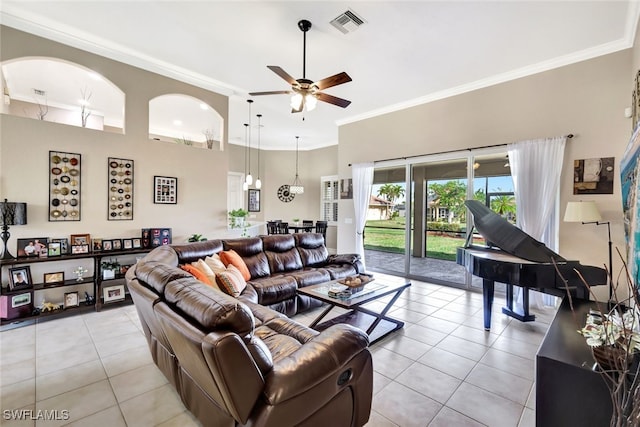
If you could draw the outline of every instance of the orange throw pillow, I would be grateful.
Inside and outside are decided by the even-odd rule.
[[[212,286],[213,285],[211,281],[207,275],[202,272],[195,267],[187,264],[188,265],[180,265],[180,268],[194,276],[196,279],[210,286]]]
[[[237,252],[233,250],[219,252],[220,258],[226,267],[232,265],[236,267],[240,272],[245,281],[251,279],[251,275],[247,266],[244,261]]]

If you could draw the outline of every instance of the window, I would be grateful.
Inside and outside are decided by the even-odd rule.
[[[328,176],[324,177],[321,177],[321,213],[320,215],[321,219],[330,223],[336,223],[338,220],[338,211],[339,189],[339,180],[337,176]]]

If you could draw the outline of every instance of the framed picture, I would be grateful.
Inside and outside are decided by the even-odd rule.
[[[81,215],[81,180],[82,176],[81,169],[81,154],[55,151],[49,151],[49,204],[48,221],[52,222],[65,221],[80,221]]]
[[[249,189],[248,192],[248,211],[251,212],[259,212],[260,210],[260,190],[256,189]]]
[[[352,178],[348,178],[350,179],[341,179],[340,184],[340,199],[353,199],[353,183]]]
[[[109,251],[113,250],[112,241],[110,240],[103,240],[102,245],[102,250],[105,251]]]
[[[574,160],[574,189],[573,194],[577,195],[590,194],[613,194],[614,180],[614,169],[615,157],[604,157],[602,158],[597,158]]]
[[[43,280],[45,285],[49,285],[63,283],[64,281],[64,272],[55,272],[51,273],[45,273],[44,276],[44,280]]]
[[[112,242],[112,246],[113,250],[121,250],[122,248],[122,243],[121,239],[113,239]]]
[[[104,287],[103,290],[103,295],[104,303],[108,303],[112,302],[121,301],[125,299],[125,292],[124,285],[114,285],[116,286]]]
[[[14,308],[19,307],[30,304],[31,302],[31,292],[26,292],[28,293],[24,293],[17,295],[13,295],[11,298],[11,307]]]
[[[93,252],[101,252],[103,249],[103,239],[99,238],[96,238],[92,239],[92,248]]]
[[[60,255],[65,255],[69,254],[69,240],[66,238],[60,238],[58,239],[52,239],[51,238],[50,243],[59,243],[60,245]]]
[[[71,245],[88,245],[91,243],[90,234],[75,234],[70,236],[70,239]]]
[[[59,242],[49,242],[48,245],[48,255],[49,257],[56,256],[60,256],[61,254],[61,246]]]
[[[35,257],[42,256],[42,254],[47,255],[48,247],[48,238],[44,237],[38,237],[40,238],[35,238],[17,239],[17,249],[18,257]]]
[[[153,186],[154,202],[156,204],[177,204],[177,177],[154,176],[154,188]]]
[[[110,221],[133,220],[133,205],[134,199],[133,195],[134,189],[134,161],[130,159],[125,159],[109,157],[107,161],[107,182],[108,197],[107,204],[107,219]]]
[[[138,249],[142,247],[141,243],[141,239],[139,238],[135,238],[133,239],[132,240],[132,248],[134,249]]]
[[[81,244],[79,245],[72,245],[72,254],[85,254],[89,253],[89,245],[87,244]]]
[[[78,293],[79,292],[75,291],[73,292],[69,292],[64,294],[64,308],[77,307],[79,306],[79,298]]]
[[[29,266],[20,266],[22,267],[9,268],[9,289],[13,291],[14,290],[27,289],[33,287],[32,281],[31,274]]]
[[[123,239],[122,242],[122,248],[125,249],[132,249],[133,247],[133,239]]]

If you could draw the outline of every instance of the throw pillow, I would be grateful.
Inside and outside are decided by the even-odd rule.
[[[205,257],[204,261],[214,272],[215,273],[219,270],[226,270],[226,266],[225,265],[221,260],[219,255],[217,254],[213,254],[215,255]]]
[[[219,288],[216,283],[215,272],[201,259],[190,264],[197,269],[202,273],[206,275],[209,280],[211,286],[219,290]]]
[[[180,265],[180,268],[194,276],[196,279],[210,286],[212,285],[212,284],[209,278],[203,273],[195,267],[191,265],[187,264],[183,265]]]
[[[244,261],[237,252],[232,249],[228,251],[224,251],[220,252],[220,258],[221,260],[227,268],[231,265],[235,266],[241,273],[245,281],[251,279],[251,275],[247,266]]]
[[[247,286],[246,282],[243,277],[242,273],[234,266],[230,265],[226,271],[220,272],[216,274],[216,280],[219,287],[222,291],[234,297],[238,297],[241,293]]]

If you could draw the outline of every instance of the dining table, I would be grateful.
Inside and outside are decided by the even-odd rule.
[[[292,225],[290,224],[288,228],[290,232],[298,233],[302,231],[305,232],[309,232],[313,231],[314,227],[314,225],[313,224],[303,225]]]

